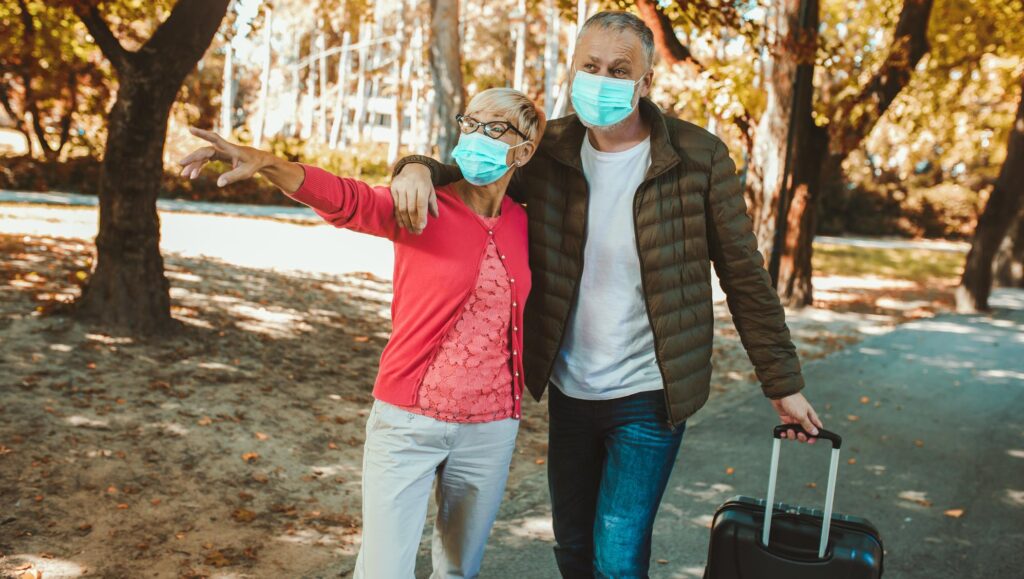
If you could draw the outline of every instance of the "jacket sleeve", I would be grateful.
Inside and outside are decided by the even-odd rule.
[[[448,165],[442,163],[428,156],[418,155],[410,155],[399,160],[392,173],[392,177],[400,173],[405,166],[411,163],[418,163],[427,166],[431,173],[432,182],[434,186],[443,186],[461,180],[463,177],[461,171],[458,166],[454,164]]]
[[[706,199],[708,219],[708,237],[709,251],[723,290],[726,294],[728,306],[742,343],[752,363],[765,395],[772,399],[782,398],[800,391],[804,386],[800,365],[785,319],[785,312],[765,267],[763,256],[758,250],[735,165],[722,141],[718,141],[713,152],[709,191]]]
[[[339,177],[317,167],[300,163],[305,173],[302,185],[290,197],[312,208],[321,218],[335,226],[394,240],[398,233],[398,226],[393,214],[393,201],[388,187],[373,187],[364,182],[354,179]]]
[[[393,170],[392,177],[396,175],[407,165],[411,163],[417,163],[425,165],[430,170],[432,183],[435,187],[447,185],[463,179],[462,173],[457,164],[446,165],[428,156],[416,155],[411,155],[400,159]],[[523,175],[529,166],[517,168],[510,181],[506,192],[515,202],[525,203],[525,198],[523,186]]]

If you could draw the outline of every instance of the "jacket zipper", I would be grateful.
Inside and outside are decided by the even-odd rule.
[[[570,305],[566,314],[562,321],[562,332],[554,355],[548,369],[546,379],[546,384],[550,383],[553,372],[554,366],[561,351],[568,330],[567,326],[574,306],[578,297],[579,288],[582,278],[585,258],[584,258],[589,226],[589,216],[590,194],[589,184],[584,174],[583,179],[585,186],[586,198],[584,212],[584,223],[581,248],[579,258],[580,265]]]
[[[641,281],[643,298],[648,322],[652,336],[655,357],[662,380],[662,387],[667,416],[667,422],[671,432],[675,432],[676,428],[673,417],[663,365],[658,352],[658,339],[653,325],[647,292],[646,281],[644,274],[644,260],[640,245],[637,223],[638,208],[637,203],[641,189],[651,181],[660,178],[660,173],[651,178],[643,181],[634,193],[633,204],[633,220],[635,244],[641,271]]]

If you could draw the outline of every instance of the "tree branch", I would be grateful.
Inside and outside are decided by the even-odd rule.
[[[694,67],[697,73],[708,73],[711,79],[717,81],[717,77],[708,70],[692,53],[687,46],[680,42],[673,29],[671,20],[655,0],[636,0],[635,4],[640,14],[641,18],[653,30],[656,49],[663,60],[670,65],[677,65],[688,64]],[[744,106],[742,113],[732,118],[732,123],[739,129],[747,151],[751,151],[753,144],[753,128],[756,123]]]
[[[123,71],[130,62],[131,53],[124,48],[105,22],[96,5],[78,8],[76,12],[99,47],[104,55],[111,63],[118,72]]]
[[[165,53],[168,49],[185,50],[178,58],[180,61],[193,63],[199,59],[208,47],[210,40],[222,21],[231,0],[179,0],[170,14],[138,52],[144,59]]]
[[[859,146],[910,80],[914,69],[930,48],[927,35],[933,0],[905,0],[895,30],[893,44],[884,62],[859,94],[839,104],[830,127],[831,154],[845,156]]]
[[[662,59],[669,64],[674,65],[689,62],[696,66],[702,72],[705,68],[695,59],[688,47],[681,43],[673,30],[671,20],[658,5],[655,0],[636,0],[635,4],[643,20],[654,33],[655,46]]]

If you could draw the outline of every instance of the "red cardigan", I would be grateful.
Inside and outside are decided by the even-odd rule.
[[[519,418],[524,382],[522,360],[523,311],[532,284],[528,260],[527,215],[524,209],[507,196],[503,199],[499,221],[490,231],[449,185],[436,188],[439,214],[420,235],[411,234],[398,225],[393,212],[394,206],[389,187],[374,187],[354,179],[338,177],[314,166],[301,164],[305,171],[304,183],[290,197],[309,206],[326,221],[335,226],[391,239],[395,247],[394,294],[391,311],[393,326],[390,339],[382,354],[373,394],[375,398],[392,404],[406,406],[416,403],[420,384],[445,335],[458,318],[476,285],[488,240],[492,236],[509,273],[512,292],[511,333],[513,376],[514,417]]]

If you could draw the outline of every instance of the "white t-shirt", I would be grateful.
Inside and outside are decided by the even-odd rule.
[[[614,399],[644,391],[661,389],[663,385],[654,350],[654,339],[644,301],[639,258],[637,251],[633,215],[634,197],[651,162],[649,138],[627,150],[619,152],[601,152],[592,147],[589,138],[584,138],[581,153],[583,171],[589,187],[589,205],[583,269],[577,300],[570,314],[562,347],[556,359],[551,382],[569,397],[593,400]]]

